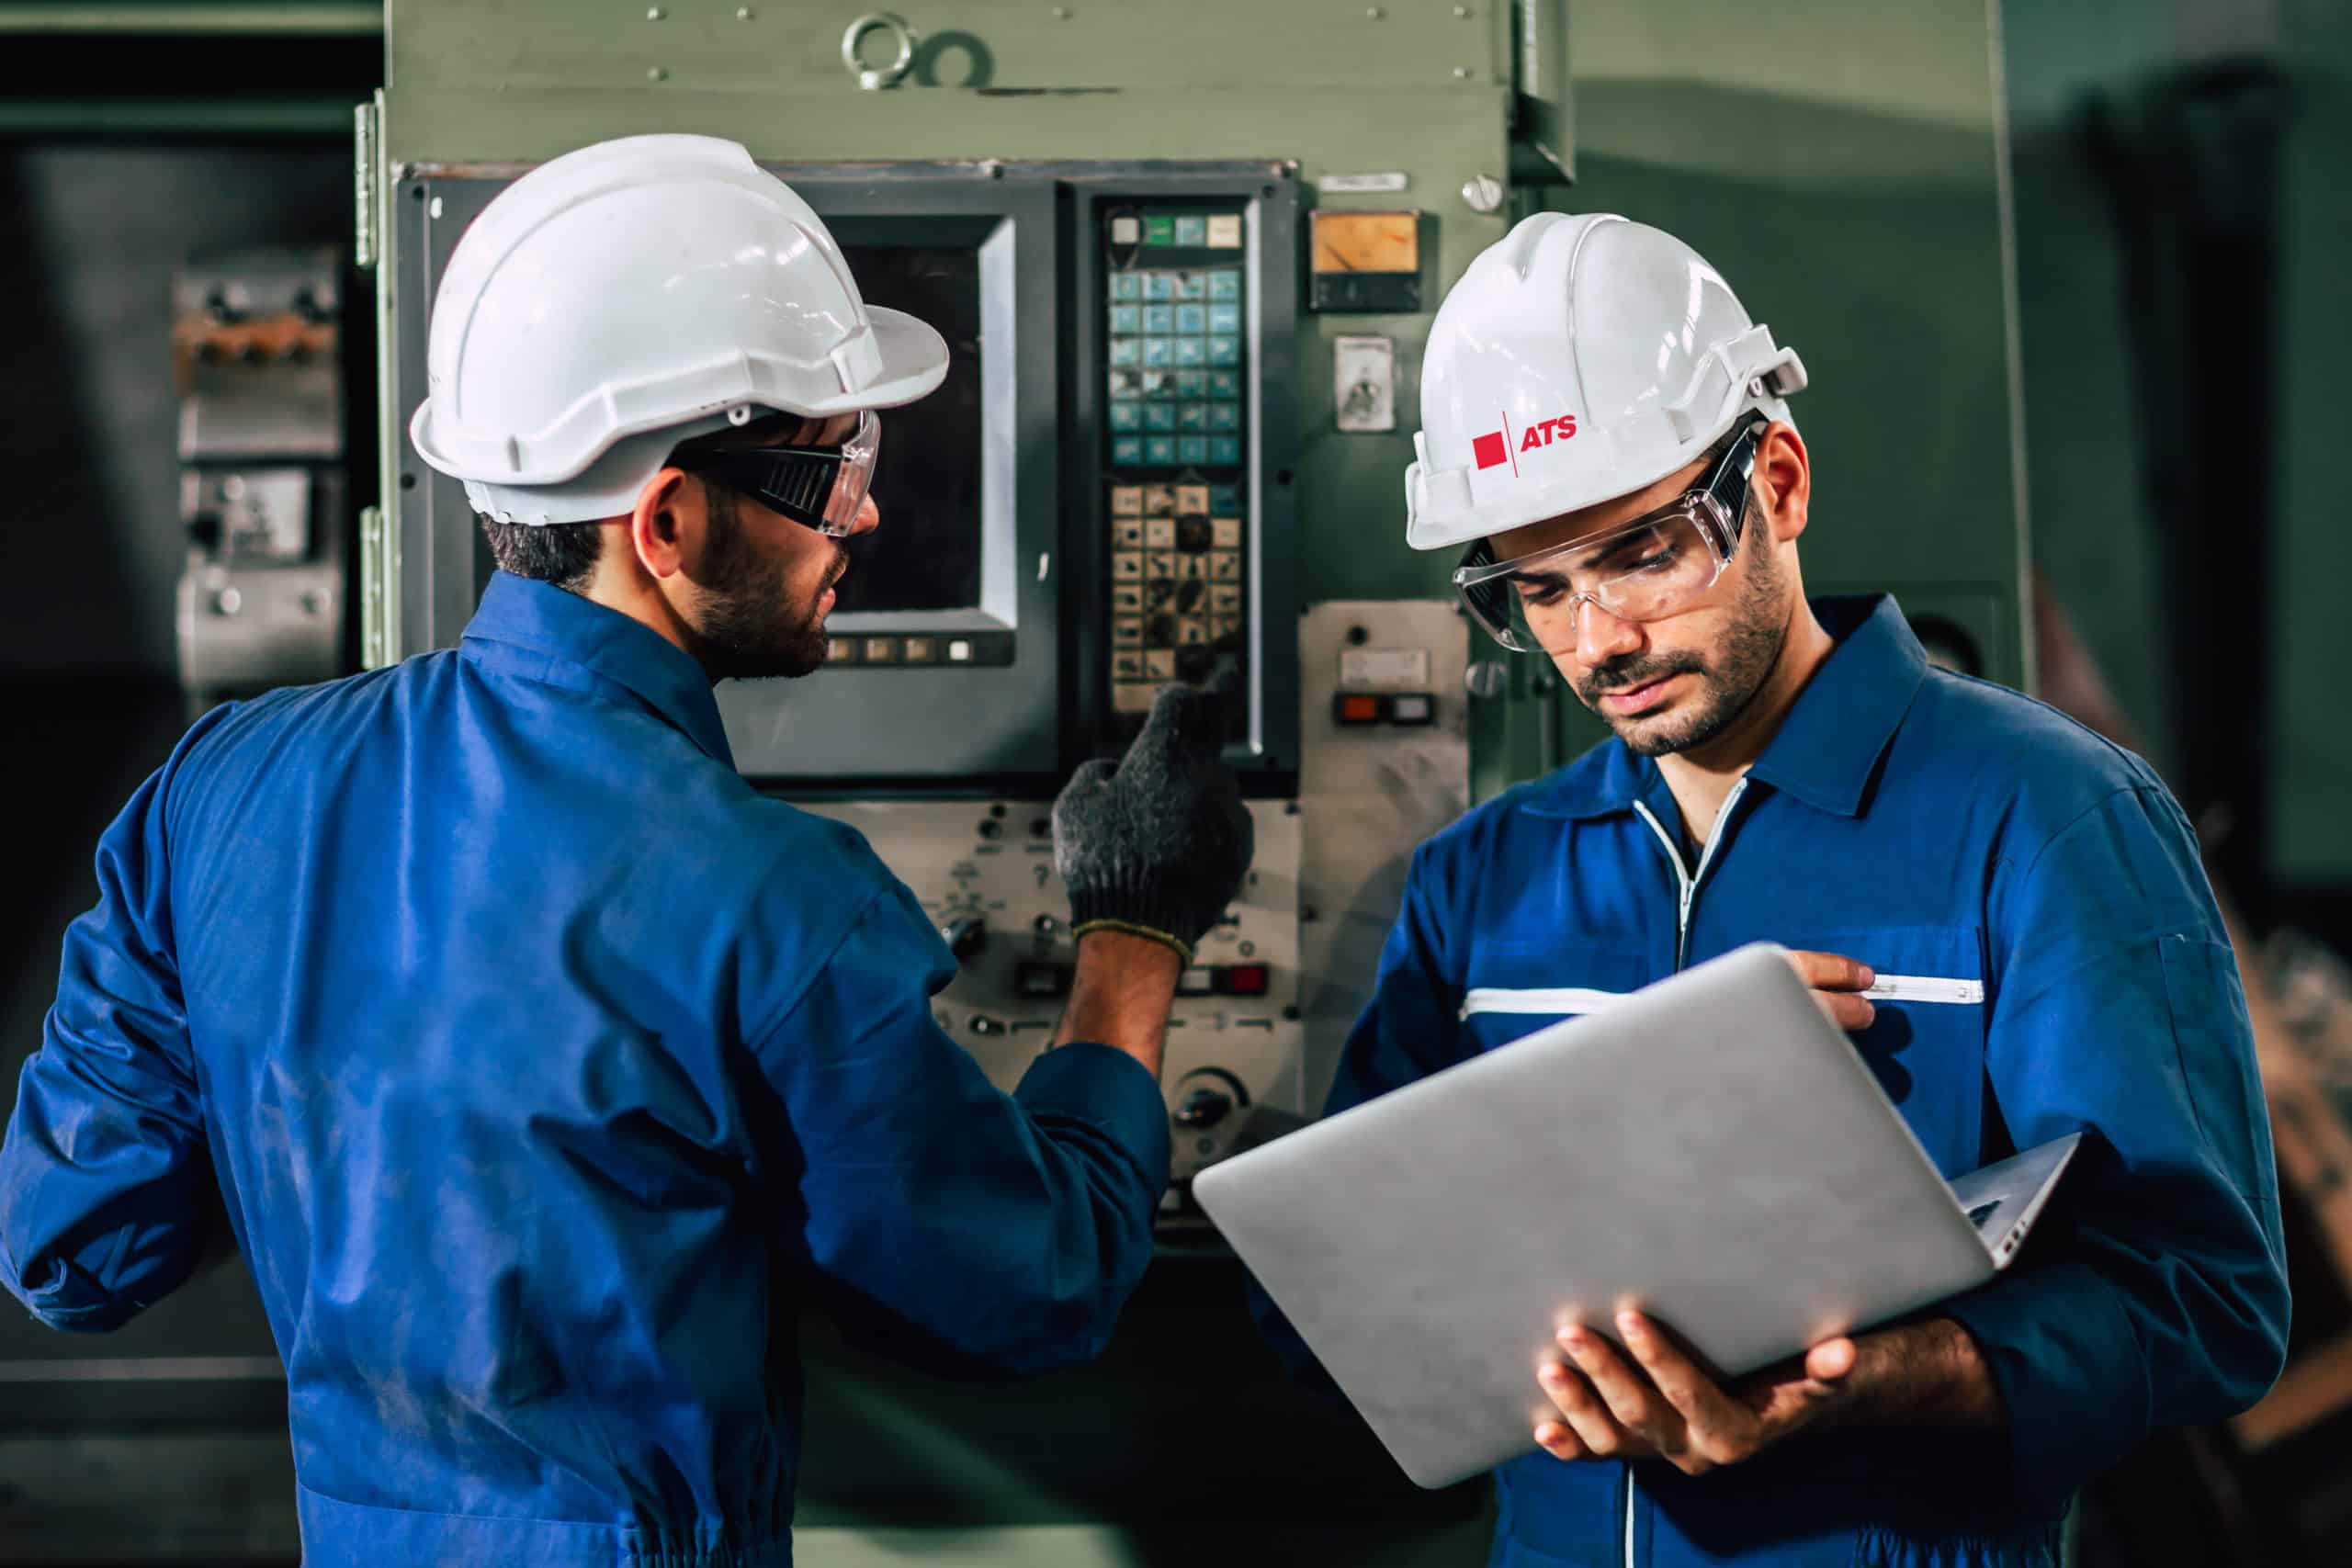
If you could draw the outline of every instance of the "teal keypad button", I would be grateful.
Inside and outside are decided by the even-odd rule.
[[[1241,331],[1240,308],[1238,304],[1217,304],[1207,308],[1205,331],[1222,334],[1237,334]]]
[[[1143,346],[1143,365],[1152,367],[1169,367],[1173,363],[1173,339],[1163,337],[1148,337],[1141,340]],[[1196,344],[1201,340],[1191,340]]]
[[[1179,367],[1198,367],[1205,362],[1204,341],[1199,337],[1179,337],[1171,340],[1173,346],[1172,364]]]
[[[1136,365],[1140,363],[1141,340],[1134,337],[1121,337],[1111,340],[1108,361],[1114,367]]]
[[[1240,424],[1240,408],[1238,402],[1223,402],[1204,405],[1208,411],[1206,428],[1215,431],[1238,431]]]
[[[1140,372],[1141,396],[1148,400],[1167,399],[1174,396],[1173,372],[1160,369],[1145,369]]]
[[[1145,461],[1149,464],[1164,465],[1178,462],[1176,438],[1166,436],[1148,436],[1144,442]]]
[[[1148,305],[1141,308],[1142,330],[1148,333],[1167,334],[1175,331],[1175,307],[1169,305]]]
[[[1174,243],[1177,220],[1170,214],[1156,214],[1145,216],[1143,244],[1156,246],[1163,246]]]
[[[1194,301],[1209,299],[1209,275],[1196,272],[1182,272],[1174,275],[1174,298],[1181,301]]]
[[[1143,428],[1154,432],[1171,432],[1177,428],[1177,403],[1157,402],[1143,405]]]
[[[1179,333],[1197,335],[1208,330],[1208,310],[1206,307],[1195,304],[1181,304],[1172,308],[1174,314],[1174,331]],[[1238,327],[1225,330],[1238,331]]]
[[[1210,424],[1208,414],[1211,406],[1204,403],[1184,403],[1178,405],[1168,405],[1176,408],[1178,415],[1177,427],[1183,431],[1199,432],[1207,430]]]
[[[1142,282],[1140,275],[1125,272],[1112,274],[1109,280],[1109,298],[1114,301],[1133,301],[1142,298]]]
[[[1134,304],[1114,304],[1110,309],[1110,331],[1114,333],[1132,333],[1140,330],[1141,307]]]
[[[1143,276],[1141,280],[1143,299],[1148,302],[1163,302],[1172,299],[1172,280],[1170,275],[1163,273],[1150,273]]]
[[[1205,461],[1220,466],[1237,466],[1240,460],[1240,443],[1237,436],[1213,436],[1204,439],[1207,449]]]
[[[1145,395],[1145,373],[1137,368],[1120,367],[1112,369],[1110,376],[1110,396],[1114,400],[1140,398]]]
[[[1208,396],[1208,382],[1210,373],[1204,370],[1182,369],[1177,372],[1175,378],[1175,390],[1178,397],[1188,400],[1199,400]]]
[[[1211,461],[1209,451],[1211,444],[1205,437],[1185,436],[1178,439],[1179,461],[1190,464],[1197,464]]]
[[[1173,242],[1177,246],[1199,248],[1206,244],[1206,220],[1204,215],[1177,216],[1172,224]]]
[[[1240,275],[1238,271],[1223,270],[1207,275],[1208,299],[1218,301],[1237,301],[1241,298]]]
[[[1133,466],[1141,464],[1144,459],[1142,438],[1135,436],[1115,436],[1112,445],[1113,462],[1116,465]]]
[[[1240,346],[1238,338],[1230,336],[1213,336],[1205,339],[1207,363],[1212,366],[1238,366],[1240,362]]]
[[[1134,401],[1114,401],[1109,406],[1109,423],[1114,432],[1133,432],[1141,428],[1141,416],[1144,405]]]
[[[1238,373],[1227,370],[1213,370],[1208,373],[1208,394],[1212,399],[1237,400],[1240,398],[1240,384]]]

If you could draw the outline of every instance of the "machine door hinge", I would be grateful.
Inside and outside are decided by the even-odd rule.
[[[372,101],[355,106],[355,265],[361,270],[373,270],[380,254],[381,207],[379,160],[379,104]]]
[[[398,623],[400,558],[398,532],[381,507],[372,505],[363,509],[360,519],[361,668],[381,669],[398,661],[401,656]]]

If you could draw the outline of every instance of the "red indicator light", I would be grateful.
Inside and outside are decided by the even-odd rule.
[[[1270,989],[1270,969],[1265,964],[1246,964],[1227,967],[1222,971],[1222,988],[1226,994],[1239,996],[1265,996]]]
[[[1342,694],[1337,701],[1337,721],[1343,725],[1377,723],[1381,716],[1381,705],[1379,696],[1373,694]]]

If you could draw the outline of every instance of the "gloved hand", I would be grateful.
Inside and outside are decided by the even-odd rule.
[[[1097,760],[1082,765],[1056,801],[1052,815],[1057,867],[1069,892],[1074,932],[1110,928],[1161,942],[1191,962],[1194,946],[1233,902],[1248,872],[1254,848],[1254,827],[1232,773],[1220,760],[1224,730],[1221,698],[1193,688],[1170,687],[1159,692],[1148,720],[1120,763]]]

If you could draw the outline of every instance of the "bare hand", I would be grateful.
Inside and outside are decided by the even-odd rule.
[[[1835,1024],[1849,1032],[1869,1029],[1875,1018],[1874,1004],[1858,994],[1877,983],[1873,968],[1857,960],[1832,953],[1797,950],[1786,954],[1801,978],[1814,990],[1816,1002]]]
[[[1746,1460],[1778,1440],[1810,1425],[1838,1400],[1858,1359],[1854,1339],[1840,1337],[1813,1348],[1800,1363],[1765,1371],[1725,1389],[1713,1381],[1652,1322],[1629,1312],[1617,1319],[1631,1361],[1589,1330],[1572,1325],[1558,1337],[1573,1365],[1548,1362],[1538,1377],[1565,1421],[1544,1423],[1533,1433],[1538,1446],[1563,1461],[1665,1459],[1691,1476]]]

